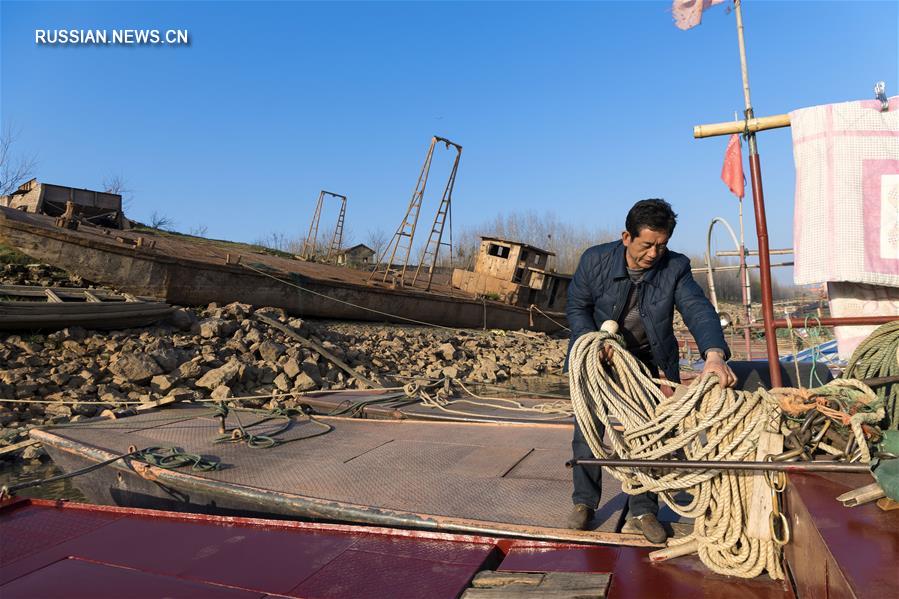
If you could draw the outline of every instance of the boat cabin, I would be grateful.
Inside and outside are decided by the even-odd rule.
[[[549,258],[555,253],[528,244],[495,237],[481,236],[481,243],[473,271],[456,269],[453,274],[453,286],[468,292],[515,305],[526,307],[534,305],[542,309],[557,311],[563,310],[571,277],[548,269]]]
[[[122,208],[122,195],[114,193],[82,189],[53,184],[39,182],[35,179],[30,179],[8,196],[0,196],[0,205],[28,212],[58,217],[66,215],[67,203],[73,203],[73,213],[82,220],[97,225],[121,229],[126,221]]]

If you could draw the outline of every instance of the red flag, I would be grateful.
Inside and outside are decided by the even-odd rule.
[[[677,27],[683,30],[689,29],[701,23],[702,13],[713,5],[723,2],[723,0],[673,0],[672,9],[673,14]]]
[[[742,199],[745,194],[745,179],[743,171],[741,144],[740,138],[738,134],[733,134],[730,138],[726,151],[721,174],[721,178],[725,183],[733,194]]]

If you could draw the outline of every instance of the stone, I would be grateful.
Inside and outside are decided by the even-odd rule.
[[[202,338],[209,339],[227,337],[234,333],[237,329],[239,325],[233,321],[229,321],[219,318],[209,318],[199,322],[199,333]]]
[[[4,407],[0,407],[0,426],[5,426],[13,422],[17,421],[17,416],[15,412]]]
[[[164,394],[168,392],[178,380],[176,377],[169,375],[158,375],[153,377],[150,382],[150,386],[153,391]]]
[[[318,383],[304,371],[298,374],[294,382],[294,390],[302,392],[314,390],[320,388],[320,383]]]
[[[322,381],[321,371],[319,366],[316,362],[312,361],[304,361],[300,366],[303,372],[312,379],[315,383],[320,385]]]
[[[285,352],[286,346],[270,340],[266,340],[259,344],[258,351],[259,354],[262,359],[272,363],[276,362],[281,355]]]
[[[166,396],[166,398],[171,398],[177,401],[186,401],[194,398],[195,392],[183,387],[177,387],[170,390]]]
[[[213,399],[221,400],[226,399],[231,397],[231,389],[226,385],[221,385],[212,390],[211,395]]]
[[[200,377],[203,373],[203,369],[199,362],[191,360],[180,365],[177,370],[177,374],[180,379],[194,379]]]
[[[196,381],[195,385],[211,390],[231,382],[239,373],[241,366],[235,359],[226,363],[222,366],[208,371],[202,377]]]
[[[294,358],[288,358],[283,365],[283,371],[288,377],[292,379],[296,377],[302,370],[299,362]]]
[[[283,392],[287,392],[291,390],[292,386],[292,380],[285,373],[281,373],[274,379],[274,383],[277,388]]]
[[[83,328],[79,326],[73,326],[64,329],[59,332],[60,338],[64,340],[81,341],[87,337],[87,331]]]
[[[237,302],[226,305],[223,309],[223,313],[238,320],[242,320],[252,312],[252,308],[250,304],[245,304]]]
[[[449,366],[442,369],[443,376],[454,379],[458,378],[459,373],[458,368],[453,366]]]
[[[437,348],[436,353],[439,356],[448,361],[453,359],[455,355],[456,349],[451,343],[445,343]]]
[[[38,460],[48,455],[42,445],[36,444],[38,445],[31,445],[25,448],[22,453],[21,456],[23,460]]]
[[[171,348],[166,348],[153,351],[148,354],[154,359],[165,372],[171,372],[177,368],[181,363],[185,361],[186,356],[183,355],[181,351]]]
[[[190,330],[196,319],[193,313],[183,308],[177,308],[169,315],[169,321],[172,325],[181,330],[184,331]]]
[[[109,370],[115,375],[130,382],[142,384],[146,382],[155,375],[164,373],[157,362],[151,357],[145,354],[135,353],[121,353],[116,360],[109,365]]]

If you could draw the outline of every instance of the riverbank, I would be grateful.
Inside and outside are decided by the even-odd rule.
[[[568,340],[539,333],[516,331],[451,330],[374,323],[319,321],[289,317],[283,310],[236,303],[225,305],[212,304],[201,308],[177,308],[168,320],[148,327],[115,331],[89,331],[75,326],[57,332],[7,335],[0,342],[0,449],[26,440],[30,427],[76,421],[155,401],[242,398],[241,404],[250,407],[283,408],[297,405],[296,395],[308,391],[365,388],[365,378],[386,387],[401,386],[413,380],[451,378],[467,383],[508,385],[526,379],[561,374]],[[45,265],[6,264],[2,272],[2,283],[89,287],[87,282]],[[349,366],[348,370],[256,318],[259,314],[274,319]],[[16,455],[22,459],[41,459],[44,450],[31,445]]]

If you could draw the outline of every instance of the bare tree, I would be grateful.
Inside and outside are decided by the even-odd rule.
[[[189,234],[196,237],[206,237],[208,230],[208,225],[197,225],[190,228]]]
[[[129,188],[124,178],[121,174],[110,174],[103,179],[102,185],[104,192],[120,195],[122,198],[122,210],[130,209],[133,199],[133,190]]]
[[[156,211],[154,211],[151,216],[150,228],[165,230],[170,230],[174,225],[174,221],[171,217],[161,214]]]
[[[0,195],[9,195],[23,183],[32,177],[37,164],[37,159],[35,155],[13,155],[13,147],[18,134],[8,125],[0,135]]]
[[[374,250],[376,259],[381,256],[381,254],[385,247],[388,241],[388,235],[383,229],[377,228],[379,229],[368,230],[366,238],[365,245]]]

